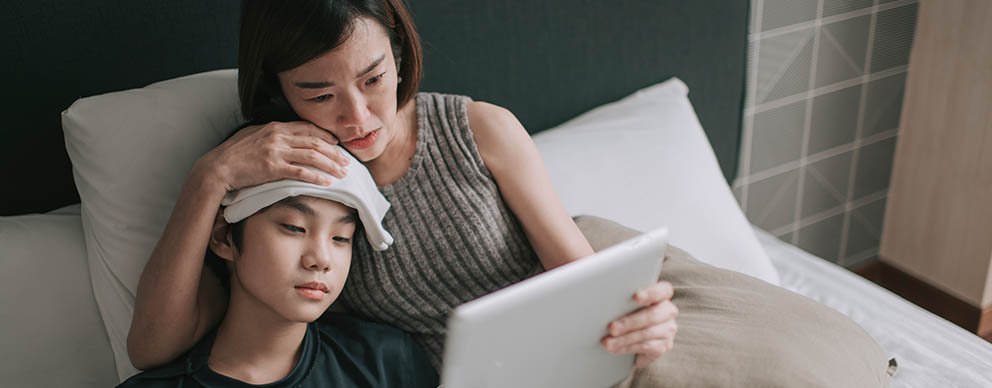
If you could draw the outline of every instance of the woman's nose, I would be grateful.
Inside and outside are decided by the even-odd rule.
[[[344,126],[363,127],[365,122],[371,117],[371,113],[367,105],[367,100],[359,93],[354,93],[353,95],[343,98],[343,105],[337,121]]]

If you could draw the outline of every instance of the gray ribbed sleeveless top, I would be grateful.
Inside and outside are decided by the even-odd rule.
[[[520,281],[543,270],[518,221],[505,204],[489,171],[484,165],[473,138],[467,115],[467,97],[420,92],[416,97],[418,136],[415,154],[409,170],[400,180],[379,189],[392,205],[382,223],[394,237],[395,242],[387,251],[373,252],[362,236],[356,236],[350,273],[342,294],[346,305],[355,313],[368,319],[393,325],[411,334],[427,351],[434,366],[440,370],[446,322],[449,312],[458,305]]]

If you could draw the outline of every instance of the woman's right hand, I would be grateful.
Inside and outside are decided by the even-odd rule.
[[[312,166],[340,179],[344,177],[349,159],[334,147],[339,142],[331,133],[311,123],[303,121],[293,122],[271,122],[265,125],[248,126],[240,130],[233,136],[203,156],[198,163],[197,168],[205,168],[211,177],[222,182],[227,192],[282,179],[294,179],[316,184],[327,185],[331,183],[330,179],[303,166]]]

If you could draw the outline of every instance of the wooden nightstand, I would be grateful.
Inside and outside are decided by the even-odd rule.
[[[986,338],[992,337],[992,0],[921,0],[911,56],[879,257],[878,283],[922,306]]]

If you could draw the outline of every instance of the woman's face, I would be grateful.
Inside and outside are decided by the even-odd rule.
[[[278,74],[282,90],[291,107],[301,118],[329,131],[338,138],[342,145],[363,163],[377,158],[396,134],[397,116],[397,92],[398,76],[389,38],[384,28],[372,19],[359,18],[354,21],[354,29],[350,37],[335,49],[293,69]]]

